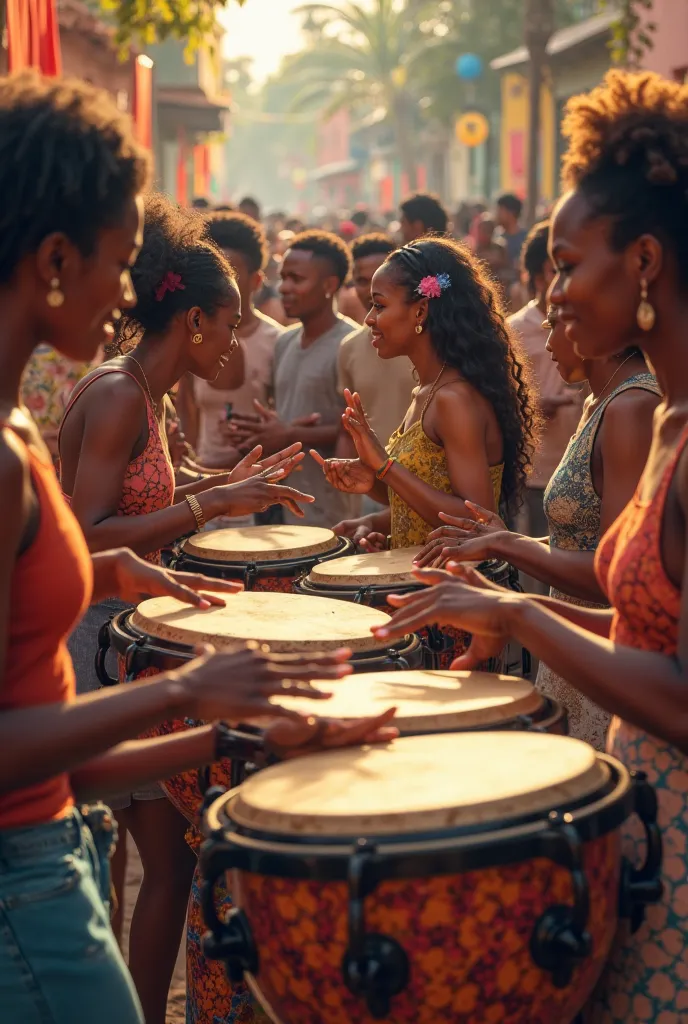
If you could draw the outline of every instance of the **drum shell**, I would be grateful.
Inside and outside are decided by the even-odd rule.
[[[531,856],[513,831],[491,848],[499,828],[486,837],[484,864],[474,852],[464,871],[462,854],[441,856],[433,847],[436,837],[394,837],[401,844],[398,856],[389,854],[389,868],[380,870],[364,901],[366,931],[391,938],[402,946],[411,965],[408,985],[392,999],[389,1024],[563,1024],[570,1024],[590,997],[608,958],[618,923],[621,858],[620,824],[632,809],[626,798],[619,798],[613,822],[593,818],[586,834],[582,834],[582,863],[589,890],[588,930],[593,950],[574,970],[568,985],[557,987],[549,973],[536,966],[530,948],[536,921],[552,906],[573,903],[572,871],[534,848]],[[304,845],[299,859],[299,838],[289,837],[289,851],[280,855],[280,841],[256,832],[256,850],[251,850],[252,832],[243,828],[240,848],[233,844],[231,831],[213,832],[207,848],[209,864],[215,850],[227,859],[226,885],[246,917],[258,955],[258,970],[246,979],[264,1006],[271,1007],[279,1024],[374,1024],[364,1000],[353,995],[343,982],[342,967],[348,944],[349,889],[340,869],[328,865],[325,844]]]
[[[109,627],[109,642],[117,654],[119,683],[130,682],[156,675],[160,672],[174,669],[196,656],[192,648],[179,644],[174,644],[144,635],[130,624],[131,611],[124,611],[114,616]],[[351,663],[355,671],[360,672],[430,667],[428,650],[417,636],[411,635],[385,649],[357,652],[352,656]],[[202,799],[197,771],[190,771],[162,781],[163,788],[174,806],[194,825],[198,825],[198,813]],[[237,783],[242,776],[245,764],[225,760],[212,766],[211,783],[228,788]],[[167,735],[187,730],[199,724],[188,719],[177,719],[160,724],[144,734],[149,737]]]
[[[392,615],[397,610],[386,601],[390,594],[410,594],[426,589],[421,583],[411,583],[375,585],[345,586],[339,584],[331,586],[310,581],[307,573],[294,581],[292,592],[303,595],[327,597],[371,606]],[[440,669],[449,669],[453,660],[466,650],[470,642],[470,633],[450,627],[435,627],[420,630],[418,634],[427,645],[433,656],[433,667]],[[508,563],[497,560],[488,560],[477,566],[478,570],[492,582],[506,588],[511,588],[513,581],[512,571]],[[483,670],[500,673],[507,671],[506,648],[502,653],[480,666]]]
[[[351,555],[355,552],[355,546],[349,538],[337,537],[337,547],[331,551],[315,555],[308,555],[279,560],[257,561],[250,562],[232,561],[225,562],[214,559],[205,559],[181,550],[174,557],[172,567],[179,571],[199,573],[210,577],[237,581],[242,583],[246,590],[291,593],[294,581],[311,571],[314,566],[322,562]]]

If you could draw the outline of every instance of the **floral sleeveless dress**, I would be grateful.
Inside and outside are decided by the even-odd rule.
[[[644,923],[633,936],[622,926],[606,971],[590,1003],[586,1024],[686,1024],[688,1015],[688,758],[673,746],[620,719],[613,718],[606,749],[631,769],[645,771],[657,794],[664,847],[662,873],[664,891],[661,903],[647,908]],[[664,572],[661,545],[661,530],[667,495],[680,457],[688,442],[688,430],[686,426],[654,497],[645,502],[636,495],[600,542],[596,559],[597,575],[615,610],[610,637],[615,643],[671,657],[677,651],[681,593]],[[643,863],[644,841],[640,824],[632,817],[624,827],[624,852],[635,864]]]
[[[387,448],[388,454],[396,459],[399,464],[417,476],[425,483],[443,493],[452,494],[445,449],[431,440],[423,429],[422,420],[418,420],[405,431],[402,425],[392,434]],[[391,514],[391,548],[411,547],[424,544],[434,527],[429,524],[390,488],[389,495]],[[500,501],[503,471],[503,463],[489,468],[497,508]]]
[[[633,388],[641,388],[660,395],[655,376],[649,373],[639,373],[620,384],[594,412],[590,418],[573,436],[544,493],[544,510],[548,521],[551,547],[574,551],[595,551],[600,540],[601,501],[594,488],[591,469],[591,460],[596,436],[606,409],[616,396]],[[589,743],[598,750],[604,750],[610,715],[582,694],[568,682],[556,674],[547,665],[540,663],[536,684],[540,691],[565,706],[568,711],[570,735]],[[552,587],[551,597],[582,607],[599,608],[606,606],[575,598]]]

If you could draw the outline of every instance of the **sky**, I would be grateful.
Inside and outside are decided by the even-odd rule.
[[[304,4],[305,0],[247,0],[242,8],[234,0],[230,0],[221,16],[226,29],[223,51],[227,57],[249,56],[253,58],[253,72],[255,78],[262,81],[278,68],[283,56],[300,48],[300,19],[293,14],[294,10]]]

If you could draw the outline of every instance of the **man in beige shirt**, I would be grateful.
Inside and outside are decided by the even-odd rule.
[[[412,363],[405,356],[382,361],[373,347],[369,327],[364,326],[345,337],[340,344],[338,360],[338,386],[341,393],[345,388],[359,393],[370,422],[379,439],[386,445],[391,435],[401,424],[410,405],[414,385]],[[351,244],[353,263],[353,282],[358,298],[367,313],[370,308],[372,278],[390,252],[396,248],[392,240],[382,234],[362,235]],[[342,430],[337,447],[338,458],[355,457],[355,451],[347,434]],[[377,509],[378,505],[364,498],[364,514]]]
[[[535,537],[547,535],[549,531],[543,508],[543,495],[549,480],[559,463],[580,419],[584,394],[565,385],[545,346],[547,334],[542,325],[547,312],[547,292],[553,278],[553,268],[547,251],[549,222],[542,222],[533,227],[524,243],[521,261],[531,299],[523,308],[509,318],[509,323],[520,340],[527,358],[544,423],[540,443],[533,460],[533,469],[527,481],[524,514],[525,521],[521,531]]]

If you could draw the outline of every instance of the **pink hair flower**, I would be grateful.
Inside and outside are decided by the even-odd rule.
[[[426,298],[439,298],[444,290],[451,287],[451,281],[448,274],[439,274],[441,275],[425,276],[420,282],[416,290],[419,295]]]
[[[155,293],[156,301],[161,302],[167,292],[173,293],[177,290],[185,290],[181,275],[168,271],[163,278],[161,282],[157,287]]]

